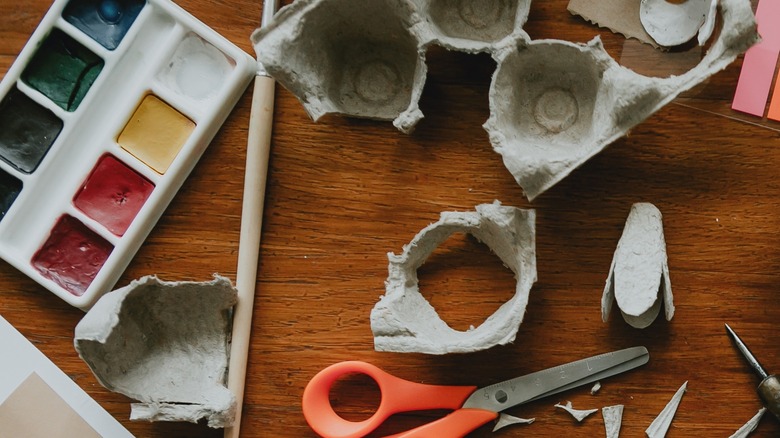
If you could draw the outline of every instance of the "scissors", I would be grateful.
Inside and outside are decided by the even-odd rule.
[[[337,363],[322,370],[312,379],[304,390],[302,407],[305,419],[313,430],[321,436],[331,438],[349,438],[366,436],[392,415],[403,412],[438,409],[454,409],[447,416],[408,431],[393,435],[392,438],[449,437],[462,437],[486,423],[497,418],[500,412],[514,406],[535,400],[630,370],[649,362],[649,353],[645,347],[639,346],[590,357],[501,382],[479,389],[475,386],[444,386],[415,383],[391,375],[368,363],[359,361],[349,361]],[[364,374],[376,381],[382,397],[376,412],[368,419],[357,422],[345,420],[336,413],[330,403],[330,391],[333,384],[341,377],[349,374]]]

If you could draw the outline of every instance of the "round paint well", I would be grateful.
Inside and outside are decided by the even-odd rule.
[[[166,86],[179,94],[195,100],[206,100],[217,94],[235,66],[235,61],[227,56],[221,51],[195,34],[190,33],[180,43],[170,61],[160,72],[159,78]]]

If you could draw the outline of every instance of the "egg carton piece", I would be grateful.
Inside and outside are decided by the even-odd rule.
[[[410,132],[422,115],[418,103],[427,71],[421,44],[424,24],[410,0],[298,0],[279,10],[271,23],[256,30],[251,36],[260,66],[300,100],[310,117],[315,121],[324,115],[332,113],[379,120],[394,120],[395,127],[404,132]]]
[[[500,413],[497,421],[492,430],[492,432],[495,432],[506,427],[511,425],[526,424],[532,424],[535,420],[535,418],[531,418],[529,419],[517,417],[504,413]]]
[[[598,409],[592,409],[582,410],[573,408],[572,401],[567,401],[566,404],[555,404],[554,406],[563,410],[567,412],[578,422],[582,422],[586,418],[592,414],[598,411]]]
[[[688,382],[686,380],[676,392],[671,399],[659,414],[648,427],[645,432],[648,438],[664,438],[666,435],[670,427],[678,408],[684,394],[687,390],[687,386]]]
[[[698,44],[703,45],[713,32],[718,0],[690,0],[680,3],[672,3],[665,0],[642,0],[640,6],[640,20],[647,33],[652,37],[655,42],[664,47],[671,47],[680,45],[689,41],[698,34]]]
[[[762,407],[755,415],[742,426],[733,434],[728,438],[747,438],[757,427],[761,419],[768,408]]]
[[[692,88],[727,66],[740,54],[758,41],[755,18],[749,0],[721,0],[723,24],[720,34],[697,66],[681,75],[664,78],[647,77],[621,66],[607,53],[598,37],[585,44],[554,40],[530,40],[520,36],[492,54],[498,64],[489,91],[490,116],[484,126],[490,137],[490,142],[530,201],[566,177],[574,170],[683,92]]]
[[[655,320],[663,304],[667,321],[671,320],[674,314],[673,296],[671,286],[661,212],[651,203],[635,203],[631,208],[621,237],[615,251],[602,297],[602,318],[605,323],[611,312],[612,304],[616,301],[625,321],[635,328],[646,328]]]
[[[409,352],[437,354],[474,352],[513,341],[525,312],[531,287],[536,280],[535,229],[535,211],[503,206],[497,203],[477,205],[475,212],[442,212],[439,220],[423,229],[409,244],[404,246],[401,255],[388,254],[389,263],[385,294],[372,310],[370,318],[376,351]],[[440,244],[457,232],[468,233],[489,247],[509,269],[513,271],[517,280],[515,295],[478,326],[466,331],[454,330],[441,319],[433,307],[420,293],[417,275],[417,270]]]
[[[722,30],[699,65],[684,74],[661,79],[644,76],[623,67],[608,55],[598,37],[583,45],[560,40],[533,40],[521,29],[527,19],[531,0],[375,0],[299,0],[281,9],[271,23],[253,32],[252,39],[260,67],[297,97],[313,120],[330,113],[390,121],[402,132],[410,133],[423,115],[418,105],[427,73],[425,51],[435,43],[451,50],[489,53],[497,63],[489,91],[490,118],[483,125],[494,149],[531,201],[680,94],[697,85],[730,64],[740,54],[759,40],[750,0],[721,0]],[[707,19],[696,27],[705,35],[714,23],[712,11],[717,2],[708,0]]]
[[[615,405],[611,406],[602,407],[602,413],[605,429],[606,438],[619,438],[619,433],[622,423],[622,418],[624,409],[624,405]]]
[[[146,276],[101,297],[76,326],[74,343],[79,356],[86,362],[101,384],[108,389],[140,401],[131,405],[131,420],[197,422],[201,419],[207,419],[209,426],[216,428],[231,426],[235,416],[235,397],[225,386],[229,353],[229,333],[231,310],[237,299],[237,293],[229,279],[217,275],[211,282],[164,282],[153,276]]]
[[[522,29],[527,20],[530,8],[531,0],[413,0],[422,19],[428,26],[422,28],[422,42],[425,47],[434,44],[451,50],[469,53],[491,52],[506,39],[515,36],[529,37]]]
[[[418,105],[427,74],[425,54],[429,46],[437,44],[449,49],[470,53],[491,52],[496,45],[514,35],[526,35],[522,28],[528,15],[531,0],[372,0],[298,0],[279,11],[270,24],[256,30],[251,37],[260,67],[296,96],[314,121],[327,114],[339,114],[353,117],[392,121],[399,130],[409,134],[423,115]]]

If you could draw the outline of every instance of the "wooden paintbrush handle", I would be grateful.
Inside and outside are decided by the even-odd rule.
[[[228,387],[236,397],[236,416],[233,426],[225,429],[224,437],[239,437],[252,320],[254,299],[263,216],[263,211],[271,138],[274,102],[275,81],[271,77],[257,76],[255,80],[249,127],[238,259],[236,286],[238,290],[238,300],[234,312],[228,376]]]

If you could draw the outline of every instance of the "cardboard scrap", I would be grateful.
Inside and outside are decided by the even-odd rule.
[[[757,413],[733,434],[728,438],[745,438],[756,429],[757,426],[767,409],[763,406]]]
[[[536,279],[535,226],[535,211],[503,206],[497,201],[492,204],[481,204],[472,212],[442,212],[439,220],[420,231],[409,244],[404,245],[402,254],[389,253],[388,277],[385,283],[386,292],[372,310],[370,320],[376,351],[417,352],[431,354],[462,353],[481,350],[513,341],[524,316],[531,288]],[[440,244],[456,232],[471,234],[491,249],[514,274],[517,280],[515,295],[478,326],[466,331],[455,330],[442,320],[434,308],[420,292],[417,270]]]
[[[236,291],[228,278],[217,276],[210,282],[165,282],[154,276],[146,276],[101,297],[75,328],[75,346],[80,356],[89,366],[101,384],[110,390],[124,394],[141,402],[132,404],[131,420],[196,422],[207,418],[209,426],[215,428],[226,427],[232,424],[235,416],[235,395],[225,387],[230,344],[228,339],[231,310],[236,301]]]
[[[671,320],[675,311],[672,292],[661,213],[652,203],[636,203],[632,206],[621,237],[616,248],[602,297],[602,320],[608,321],[613,302],[617,302],[624,319],[635,328],[645,328],[653,322],[663,305],[667,321]]]
[[[620,429],[622,424],[622,417],[624,408],[624,404],[604,407],[602,409],[602,414],[604,422],[606,434],[606,438],[618,438]]]
[[[580,410],[573,408],[571,401],[567,401],[566,405],[556,404],[555,407],[560,408],[568,412],[579,422],[583,421],[587,417],[592,414],[598,411],[598,409]]]
[[[627,38],[633,38],[657,48],[661,47],[646,31],[640,20],[640,0],[570,0],[568,7],[569,12],[597,25],[623,35]]]
[[[687,380],[677,391],[661,412],[645,431],[648,437],[649,438],[663,438],[666,434],[670,426],[678,407],[684,393],[687,389]]]
[[[530,424],[534,422],[535,418],[528,419],[512,416],[507,414],[501,413],[497,422],[492,431],[494,432],[507,426],[517,424]]]

